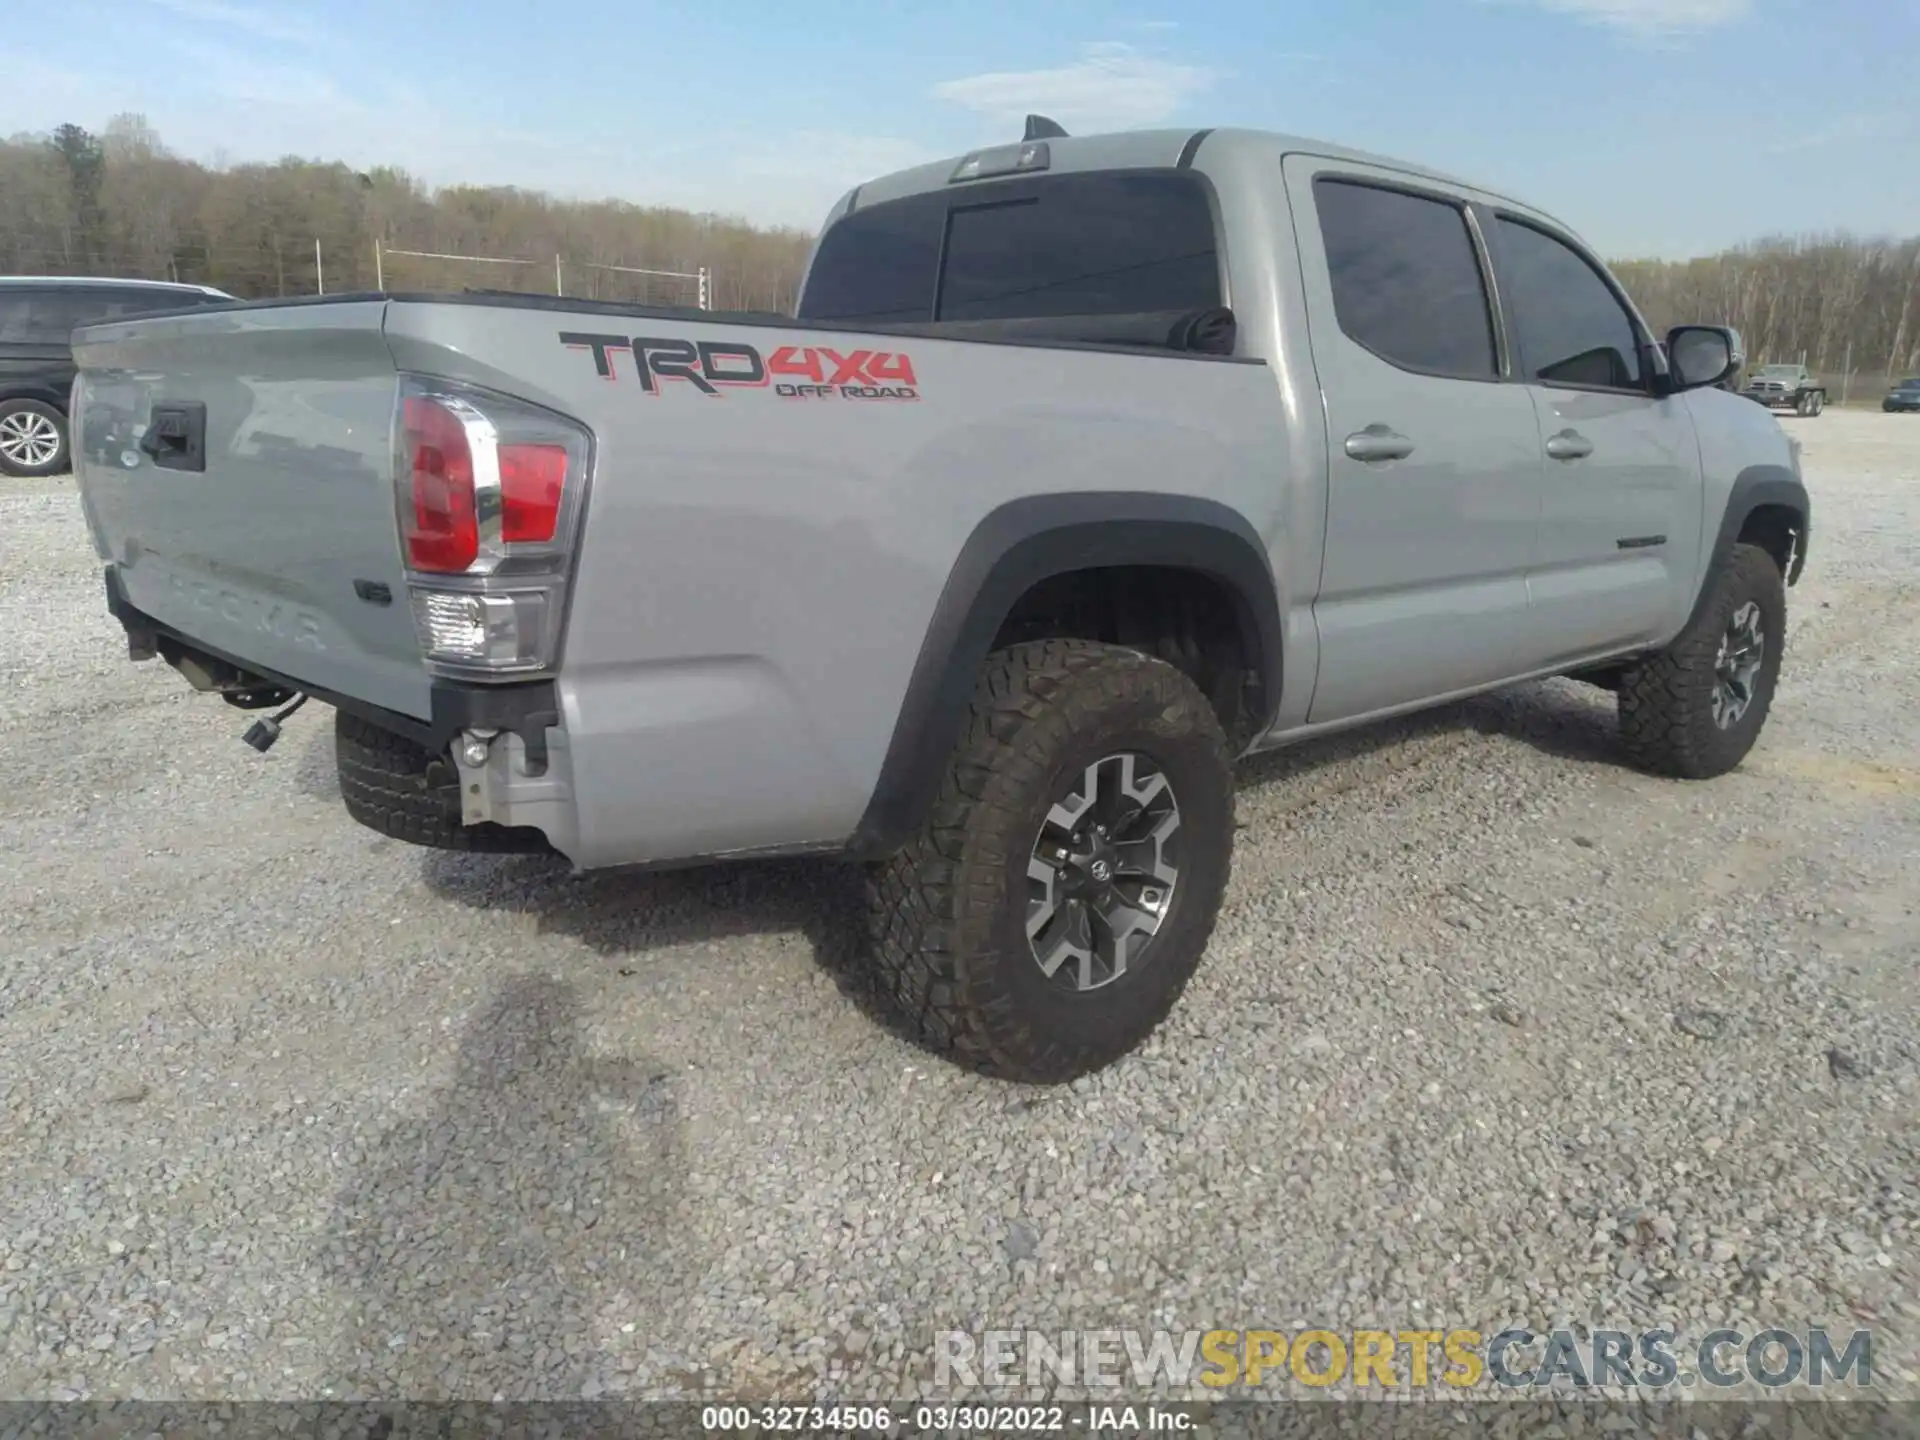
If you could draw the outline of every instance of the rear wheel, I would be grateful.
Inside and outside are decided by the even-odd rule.
[[[1061,1083],[1102,1068],[1138,1047],[1170,1012],[1202,957],[1229,876],[1235,794],[1227,742],[1211,706],[1181,670],[1132,650],[1081,641],[1048,640],[995,652],[981,677],[967,725],[924,829],[897,855],[871,869],[868,906],[873,954],[894,1004],[924,1044],[984,1073],[1031,1083]]]
[[[68,437],[65,417],[55,407],[42,401],[20,398],[0,402],[0,471],[15,477],[37,477],[64,473],[68,467]]]

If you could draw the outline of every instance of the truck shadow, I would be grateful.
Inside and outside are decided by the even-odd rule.
[[[302,727],[301,742],[297,757],[287,756],[294,761],[293,780],[298,793],[320,799],[337,800],[340,796],[333,727],[330,722],[324,725]],[[294,735],[290,733],[283,738],[283,747],[291,749]]]
[[[815,964],[870,1018],[901,1038],[910,1037],[877,987],[871,967],[863,963],[862,878],[858,868],[828,859],[755,860],[656,871],[612,870],[573,875],[562,860],[528,856],[491,857],[428,850],[422,857],[423,879],[439,895],[476,908],[532,915],[541,933],[565,934],[610,960],[626,961],[649,952],[743,936],[798,933],[805,938]]]
[[[653,951],[747,935],[801,933],[809,944],[814,961],[867,1016],[900,1038],[911,1039],[865,962],[860,871],[831,860],[745,861],[660,871],[603,871],[574,876],[563,861],[538,857],[495,857],[428,851],[422,857],[423,877],[434,892],[469,907],[532,915],[542,932],[569,935],[610,960],[626,961]],[[1611,765],[1622,763],[1613,731],[1612,697],[1582,684],[1560,682],[1526,686],[1289,747],[1244,761],[1238,774],[1242,792],[1305,782],[1318,772],[1425,738],[1470,732],[1518,740],[1558,760]]]
[[[600,1062],[584,1051],[576,991],[542,975],[511,979],[467,1027],[449,1083],[373,1141],[337,1200],[318,1268],[341,1292],[348,1318],[332,1357],[328,1379],[335,1395],[383,1399],[576,1399],[605,1387],[607,1316],[629,1316],[641,1322],[637,1346],[695,1280],[666,1237],[686,1230],[681,1110],[673,1074],[643,1057]]]

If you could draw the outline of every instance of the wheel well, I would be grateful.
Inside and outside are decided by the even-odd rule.
[[[1266,709],[1266,681],[1260,671],[1258,631],[1247,606],[1231,584],[1201,571],[1169,566],[1129,565],[1084,569],[1053,575],[1035,583],[1019,597],[996,634],[993,648],[1043,638],[1082,639],[1127,646],[1166,660],[1187,674],[1206,696],[1235,747],[1251,742]]]
[[[48,405],[58,411],[64,419],[67,413],[66,397],[57,395],[46,389],[29,384],[0,387],[0,404],[18,400],[29,400]]]
[[[1763,504],[1751,511],[1742,524],[1737,537],[1737,542],[1758,545],[1772,557],[1784,578],[1791,579],[1789,564],[1800,548],[1795,542],[1804,532],[1804,524],[1800,516],[1788,506],[1776,504]]]

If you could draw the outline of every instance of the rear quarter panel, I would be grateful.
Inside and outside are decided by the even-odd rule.
[[[948,574],[970,533],[998,505],[1035,494],[1100,490],[1155,491],[1215,499],[1240,511],[1269,544],[1283,526],[1288,445],[1272,372],[1262,365],[542,310],[396,303],[388,318],[388,341],[398,365],[503,389],[585,420],[596,434],[595,464],[560,676],[581,828],[575,861],[584,865],[839,843],[853,831],[873,790],[919,649]],[[612,352],[612,375],[600,377],[592,352],[562,343],[562,332],[748,344],[765,360],[786,346],[893,352],[911,365],[915,399],[785,398],[770,384],[704,393],[681,381],[643,390],[630,353]]]

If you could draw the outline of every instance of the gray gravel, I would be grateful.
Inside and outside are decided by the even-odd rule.
[[[951,1327],[1469,1326],[1871,1324],[1882,1390],[1913,1395],[1920,1316],[1916,865],[1920,832],[1920,420],[1837,411],[1800,423],[1818,515],[1810,574],[1795,592],[1788,671],[1768,732],[1742,772],[1707,786],[1654,781],[1616,762],[1606,696],[1554,682],[1247,765],[1236,876],[1211,954],[1175,1018],[1144,1052],[1072,1091],[1028,1092],[951,1071],[876,1024],[845,956],[846,889],[831,871],[799,864],[587,879],[530,859],[459,858],[410,850],[353,826],[333,794],[328,713],[310,708],[264,760],[238,742],[244,715],[192,695],[170,670],[125,663],[68,481],[0,484],[0,1307],[0,1395],[15,1397],[587,1396],[624,1393],[900,1399],[926,1390],[934,1331]]]

